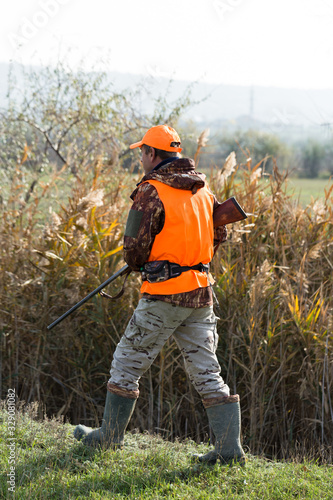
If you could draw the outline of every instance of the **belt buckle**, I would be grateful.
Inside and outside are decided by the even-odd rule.
[[[182,274],[181,267],[179,264],[169,262],[169,274],[170,278],[174,278],[179,276]]]

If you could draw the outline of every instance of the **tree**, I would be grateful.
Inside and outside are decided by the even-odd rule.
[[[238,160],[240,163],[245,162],[250,156],[252,165],[256,164],[264,158],[263,166],[267,172],[272,172],[273,168],[273,160],[277,159],[280,169],[286,169],[289,165],[291,154],[291,149],[275,135],[250,129],[246,131],[239,130],[232,134],[230,133],[223,134],[218,140],[218,154],[224,159],[233,151],[237,151]]]
[[[318,177],[320,171],[323,165],[323,161],[325,157],[325,149],[324,145],[313,139],[309,139],[311,140],[307,141],[301,151],[301,170],[304,176],[310,178],[314,178]]]
[[[155,108],[151,116],[139,111],[140,94],[148,91],[142,83],[136,88],[120,92],[116,91],[106,72],[86,72],[81,69],[74,71],[66,63],[60,62],[55,68],[47,67],[29,70],[22,69],[22,80],[18,86],[12,72],[9,79],[8,102],[7,108],[1,111],[0,132],[0,174],[7,185],[18,164],[24,178],[27,173],[27,192],[31,192],[43,172],[64,167],[69,174],[79,176],[81,170],[95,164],[97,160],[115,168],[129,168],[137,156],[128,147],[131,142],[135,142],[143,131],[157,123],[169,123],[175,125],[181,113],[190,103],[190,89],[174,103],[169,103],[166,96],[154,96]]]

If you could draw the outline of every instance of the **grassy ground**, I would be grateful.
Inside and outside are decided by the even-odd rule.
[[[247,464],[244,468],[237,466],[205,466],[191,463],[191,454],[208,450],[206,445],[198,445],[191,441],[171,443],[160,438],[142,434],[127,434],[125,449],[117,452],[88,449],[72,437],[73,426],[54,420],[35,421],[33,406],[26,414],[16,413],[16,434],[15,449],[9,447],[6,409],[3,405],[0,414],[0,435],[6,451],[1,456],[0,497],[23,499],[142,499],[219,499],[223,498],[262,499],[332,499],[333,467],[309,462],[305,463],[271,461],[248,454]],[[8,491],[8,474],[11,460],[14,460],[15,492]]]
[[[323,179],[307,179],[289,178],[289,188],[294,190],[294,196],[299,200],[301,205],[305,206],[310,203],[312,196],[315,200],[317,199],[324,198],[324,188],[328,189],[328,186],[331,186],[333,180]]]
[[[304,208],[311,203],[311,197],[315,200],[324,199],[325,195],[325,189],[327,190],[333,184],[333,179],[317,179],[289,177],[288,180],[288,187],[287,192],[293,196],[294,200],[297,200],[300,205]],[[265,187],[269,186],[269,181],[267,177],[262,177],[262,188],[265,189]]]

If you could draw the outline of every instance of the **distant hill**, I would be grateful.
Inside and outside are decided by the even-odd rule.
[[[333,128],[333,89],[319,90],[294,89],[252,86],[242,86],[209,84],[200,82],[192,84],[192,100],[197,101],[203,101],[189,109],[185,117],[193,120],[200,124],[216,129],[251,128],[263,129],[290,138],[290,129],[296,136],[315,135],[322,137],[332,133],[330,129],[330,123]],[[142,111],[151,111],[153,106],[151,95],[156,97],[160,94],[164,94],[168,87],[169,100],[174,101],[182,95],[191,82],[174,80],[169,88],[169,80],[152,68],[147,76],[110,72],[110,78],[116,89],[135,88],[140,82],[151,92],[150,96],[144,96],[141,102]],[[4,105],[7,88],[7,78],[9,65],[5,63],[0,63],[0,106]]]

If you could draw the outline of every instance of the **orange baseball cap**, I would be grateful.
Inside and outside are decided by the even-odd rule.
[[[130,149],[133,149],[137,147],[142,147],[143,144],[165,151],[176,152],[181,152],[183,148],[179,147],[181,142],[178,133],[172,128],[166,125],[160,125],[152,127],[148,130],[144,136],[141,141],[134,143],[130,145]],[[172,143],[178,143],[178,145],[172,145]]]

